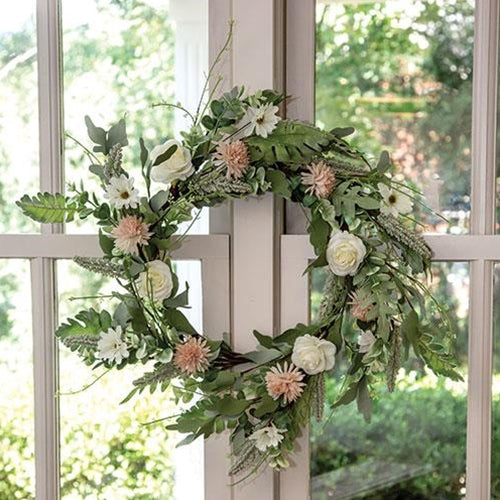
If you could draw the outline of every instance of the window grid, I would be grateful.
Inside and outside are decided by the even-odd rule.
[[[426,239],[435,252],[435,260],[453,261],[470,260],[469,378],[467,428],[467,500],[490,500],[491,491],[491,431],[493,316],[493,264],[500,256],[500,237],[495,235],[495,187],[497,115],[499,7],[497,0],[476,0],[472,116],[472,153],[471,234],[465,236],[443,235],[427,235]],[[287,57],[287,94],[301,96],[300,102],[289,104],[288,115],[314,122],[314,54],[315,14],[316,0],[288,0],[288,47],[302,47],[302,51],[289,51]],[[304,305],[308,301],[309,289],[305,279],[283,281],[282,320],[285,325],[298,321],[307,321],[308,313]],[[282,268],[288,270],[298,268],[298,263],[305,267],[309,258],[313,257],[307,236],[290,234],[282,237]],[[282,479],[282,491],[288,492],[287,500],[300,500],[307,494],[302,483],[309,481],[309,458],[308,443],[305,443],[305,450],[297,461],[302,466],[297,468],[296,473]],[[303,304],[296,310],[284,307],[289,299]],[[302,227],[299,220],[286,221],[289,228]],[[294,216],[291,210],[286,213]],[[303,478],[297,480],[299,473]]]

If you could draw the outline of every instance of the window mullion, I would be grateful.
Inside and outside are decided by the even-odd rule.
[[[473,82],[472,138],[471,233],[478,235],[490,235],[495,233],[495,175],[498,63],[498,21],[499,9],[497,0],[476,0]],[[470,277],[469,375],[468,408],[467,456],[467,500],[490,500],[491,446],[491,400],[493,325],[493,262],[480,259],[471,263]]]
[[[57,315],[56,308],[56,290],[55,263],[53,259],[45,258],[34,258],[31,266],[32,282],[34,366],[35,416],[35,446],[36,496],[37,500],[57,500],[59,496],[59,453],[57,388],[57,353],[54,336]],[[37,44],[39,121],[40,163],[40,191],[61,192],[63,188],[62,145],[61,92],[62,86],[60,56],[60,16],[58,0],[37,0]],[[62,232],[62,225],[42,224],[42,234],[50,235]]]

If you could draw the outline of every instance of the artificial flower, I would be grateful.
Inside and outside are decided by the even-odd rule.
[[[225,166],[227,170],[226,173],[226,177],[238,179],[242,177],[249,164],[250,158],[249,159],[248,149],[244,142],[240,140],[229,143],[225,142],[219,142],[214,155],[214,164],[217,166]]]
[[[383,183],[378,183],[378,188],[382,198],[380,210],[382,214],[387,215],[398,216],[398,214],[406,214],[411,212],[413,207],[413,200],[405,193],[390,187]]]
[[[349,294],[351,301],[346,303],[351,306],[351,313],[353,317],[361,321],[366,321],[368,313],[373,309],[373,305],[369,305],[364,308],[362,300],[360,297],[358,292],[354,291]]]
[[[371,331],[363,331],[359,336],[357,342],[359,346],[359,352],[363,354],[370,352],[377,339],[376,338]]]
[[[366,248],[360,238],[346,231],[339,231],[331,236],[326,252],[326,259],[333,274],[338,276],[355,275],[366,254]]]
[[[271,104],[268,104],[255,107],[250,106],[241,120],[237,125],[244,137],[254,133],[258,136],[265,138],[275,129],[281,118],[277,115],[279,108]]]
[[[160,260],[155,260],[150,262],[146,263],[146,271],[140,273],[137,283],[137,289],[138,293],[141,298],[149,298],[155,302],[160,302],[170,296],[173,288],[173,282],[172,275],[169,265]]]
[[[176,140],[167,140],[166,142],[153,148],[150,153],[150,160],[153,165],[158,157],[166,152],[173,146],[177,146],[175,152],[166,160],[152,167],[151,172],[151,179],[156,182],[170,184],[174,181],[187,179],[190,175],[194,173],[194,167],[191,161],[191,153]]]
[[[134,188],[133,184],[134,182],[133,178],[127,178],[123,173],[118,177],[111,177],[104,197],[109,200],[110,204],[118,209],[125,208],[135,208],[138,206],[139,194],[138,190]]]
[[[249,436],[249,440],[250,439],[255,442],[255,446],[259,451],[264,452],[269,448],[277,447],[283,439],[282,430],[278,429],[272,424],[264,428],[258,430]]]
[[[267,390],[268,394],[275,400],[284,395],[284,400],[286,404],[296,401],[301,395],[306,384],[303,382],[304,374],[296,367],[292,363],[289,367],[286,361],[283,366],[278,365],[271,368],[265,377]]]
[[[293,364],[300,368],[309,375],[314,375],[332,369],[335,363],[336,346],[331,342],[307,334],[297,338],[295,341],[291,358]]]
[[[110,328],[107,331],[100,334],[100,339],[97,343],[97,358],[106,360],[120,364],[124,358],[128,358],[129,354],[126,343],[122,339],[122,330],[121,326],[116,326],[116,329]]]
[[[322,160],[317,163],[312,163],[307,166],[307,172],[303,172],[301,175],[301,180],[303,185],[307,186],[306,193],[322,198],[327,198],[332,194],[335,184],[335,175],[333,169],[324,161]]]
[[[145,245],[148,241],[153,233],[149,231],[149,226],[136,216],[129,215],[122,218],[117,226],[111,231],[111,235],[115,240],[115,246],[123,252],[125,253],[137,255],[138,253],[138,245]]]
[[[192,375],[196,373],[203,372],[208,368],[209,364],[208,358],[210,351],[205,339],[192,337],[182,344],[177,345],[174,356],[174,363],[177,368],[188,375]]]

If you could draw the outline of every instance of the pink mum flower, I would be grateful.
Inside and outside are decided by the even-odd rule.
[[[218,143],[214,157],[214,164],[218,166],[222,165],[227,167],[226,177],[238,179],[241,178],[244,172],[249,165],[250,158],[247,147],[244,142],[240,140],[237,140],[231,143],[221,142]]]
[[[362,302],[357,292],[354,291],[349,294],[351,301],[346,304],[351,305],[351,313],[353,317],[362,321],[366,321],[368,313],[372,310],[373,306],[369,305],[365,307],[362,306]]]
[[[321,162],[311,164],[307,166],[307,172],[301,174],[302,185],[309,186],[306,190],[307,193],[314,195],[320,198],[328,198],[331,194],[335,185],[335,174],[331,167],[325,161],[319,161]]]
[[[283,366],[278,365],[271,368],[265,377],[267,390],[268,394],[275,400],[284,395],[284,400],[286,404],[296,401],[299,398],[303,391],[303,387],[306,385],[303,381],[304,375],[299,369],[292,364],[289,367],[286,361]]]
[[[204,372],[208,368],[209,364],[208,357],[210,353],[210,349],[206,344],[206,340],[199,337],[191,337],[190,339],[176,347],[174,358],[174,363],[177,368],[183,372],[190,375],[200,372]]]
[[[153,233],[149,231],[149,226],[136,216],[129,215],[121,219],[117,227],[113,228],[111,235],[115,240],[115,246],[125,253],[138,255],[138,245],[145,245],[148,241]]]

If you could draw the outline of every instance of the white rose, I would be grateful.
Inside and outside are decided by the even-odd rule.
[[[194,172],[194,168],[191,162],[191,156],[189,151],[185,148],[177,140],[167,140],[164,144],[154,147],[150,154],[150,158],[153,165],[156,159],[174,145],[178,146],[176,150],[170,158],[153,167],[151,171],[151,179],[156,182],[169,184],[176,180],[185,180]]]
[[[169,266],[162,261],[157,260],[146,263],[146,270],[140,274],[137,283],[137,289],[138,293],[141,298],[150,298],[156,302],[160,302],[171,295],[173,284],[172,274]]]
[[[355,275],[366,254],[366,248],[360,238],[345,231],[341,231],[331,236],[326,252],[326,258],[332,273],[338,276]]]
[[[300,368],[309,375],[314,375],[332,369],[335,363],[336,346],[332,343],[326,340],[317,338],[307,334],[297,338],[294,344],[291,360],[294,365]]]

